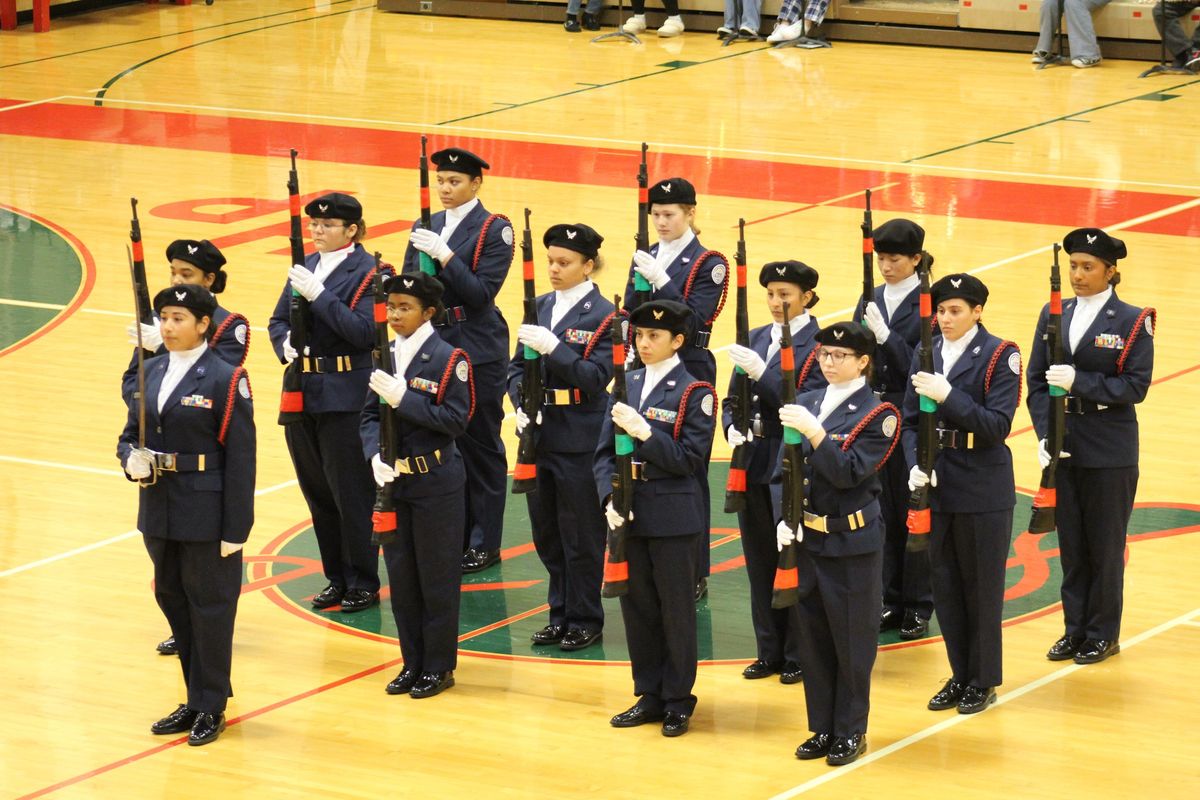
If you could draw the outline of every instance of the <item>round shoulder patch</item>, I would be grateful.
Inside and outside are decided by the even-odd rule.
[[[1148,335],[1152,336],[1154,335],[1153,326],[1153,322],[1152,315],[1146,315],[1144,322],[1145,328]]]
[[[470,369],[469,365],[465,359],[459,361],[455,368],[455,374],[459,381],[465,382],[468,380]]]
[[[512,246],[514,242],[514,235],[512,227],[507,225],[502,227],[501,233],[502,239],[507,246]]]
[[[716,284],[722,284],[726,275],[726,265],[722,263],[718,263],[713,269],[711,273],[712,281]]]
[[[238,392],[243,398],[247,400],[251,398],[251,392],[247,376],[242,376],[238,383]]]
[[[235,327],[234,332],[234,337],[239,344],[245,345],[247,334],[247,325],[242,324]]]
[[[894,435],[897,427],[898,420],[895,414],[889,414],[882,420],[882,432],[885,437],[890,438]]]
[[[1019,376],[1021,373],[1021,360],[1020,353],[1014,350],[1010,355],[1007,361],[1008,367],[1014,374]]]
[[[703,413],[707,416],[712,416],[714,409],[714,398],[712,394],[706,394],[702,399],[700,406]]]

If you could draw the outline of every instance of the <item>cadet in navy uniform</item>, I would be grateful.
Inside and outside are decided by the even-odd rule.
[[[220,268],[227,263],[222,253],[208,240],[175,240],[166,249],[171,285],[194,284],[203,286],[216,296],[226,287],[227,273]],[[218,357],[235,366],[242,366],[248,354],[250,338],[249,322],[243,315],[226,310],[218,304],[212,315],[212,332],[207,344]],[[141,324],[142,347],[158,355],[165,354],[159,324]],[[136,389],[137,355],[135,351],[122,380],[122,396],[128,406]],[[172,635],[156,645],[157,652],[163,655],[174,655],[179,652]],[[128,326],[129,341],[136,349],[139,340],[134,322]]]
[[[155,735],[189,732],[189,745],[203,745],[216,739],[225,728],[224,710],[231,691],[230,675],[234,624],[242,577],[242,550],[253,523],[256,441],[250,385],[244,369],[221,360],[207,345],[217,301],[208,290],[192,283],[166,288],[153,299],[168,355],[154,357],[145,362],[145,449],[139,448],[139,404],[131,403],[125,428],[119,439],[117,453],[129,479],[147,483],[139,492],[138,527],[153,563],[155,598],[166,616],[176,640],[187,693],[186,703],[150,727]]]
[[[639,357],[645,367],[626,374],[628,405],[612,402],[601,432],[594,472],[598,495],[603,499],[610,528],[622,523],[611,502],[612,477],[615,472],[614,422],[634,439],[634,489],[632,518],[627,528],[628,593],[620,599],[628,644],[637,704],[610,719],[613,727],[632,727],[661,720],[665,737],[685,734],[697,700],[693,694],[698,650],[694,595],[697,542],[705,533],[697,471],[712,444],[715,392],[711,384],[694,379],[678,356],[689,329],[690,309],[677,301],[652,300],[631,313]]]
[[[379,603],[378,547],[372,544],[372,511],[374,500],[370,468],[358,445],[359,419],[370,375],[375,330],[371,285],[375,261],[360,243],[366,232],[360,203],[348,194],[334,193],[315,199],[304,207],[317,253],[307,257],[305,265],[294,265],[269,322],[269,334],[280,361],[290,364],[296,358],[303,359],[303,418],[285,426],[285,437],[296,471],[299,485],[309,507],[328,585],[311,600],[316,610],[339,606],[343,612],[358,612]],[[291,342],[289,302],[293,287],[310,303],[311,319],[305,353],[297,353]]]
[[[408,694],[414,698],[431,697],[454,685],[453,671],[456,667],[461,573],[461,534],[464,517],[465,469],[455,442],[467,428],[474,402],[470,363],[464,352],[441,340],[431,321],[443,311],[440,300],[444,290],[439,280],[419,272],[386,279],[388,321],[396,336],[393,346],[396,376],[376,369],[369,380],[371,389],[362,412],[361,441],[379,487],[390,486],[396,509],[397,539],[383,548],[393,611],[404,662],[403,670],[385,687],[388,694]],[[380,457],[380,398],[385,400],[397,426],[398,460],[387,464]]]
[[[907,219],[894,219],[884,223],[872,232],[877,265],[885,283],[874,290],[874,300],[866,307],[865,322],[878,344],[871,385],[880,398],[898,406],[902,405],[914,352],[920,340],[919,280],[916,269],[922,261],[931,269],[935,259],[923,249],[925,230]],[[883,608],[880,619],[880,630],[899,628],[899,637],[907,641],[926,636],[933,607],[928,550],[907,552],[908,468],[903,457],[888,460],[881,474],[883,490],[880,499],[886,533],[883,561]],[[864,322],[861,304],[855,311],[854,321]]]
[[[518,330],[519,344],[508,369],[508,393],[517,414],[518,435],[530,422],[531,414],[537,418],[536,490],[526,494],[535,547],[549,574],[548,601],[550,608],[549,624],[531,636],[534,645],[558,644],[563,651],[581,650],[595,643],[602,635],[604,616],[600,598],[605,545],[605,523],[593,479],[594,454],[608,403],[607,386],[612,377],[610,325],[614,324],[614,305],[604,298],[590,277],[603,266],[599,252],[603,238],[589,226],[560,224],[550,227],[543,236],[549,263],[549,280],[555,290],[537,299],[539,325],[521,325]],[[520,404],[525,345],[541,353],[545,409],[522,409]]]
[[[980,713],[996,700],[995,688],[1002,683],[1002,610],[1015,495],[1011,453],[1005,443],[1020,399],[1021,356],[1018,347],[989,333],[979,321],[989,293],[982,281],[967,274],[950,274],[930,287],[941,335],[933,339],[934,374],[919,371],[919,354],[912,359],[910,386],[905,395],[903,443],[910,468],[909,490],[930,484],[931,529],[929,547],[934,603],[953,675],[928,703],[930,711],[956,708],[960,714]],[[937,401],[939,451],[930,476],[916,465],[919,394]]]
[[[1118,652],[1122,609],[1125,541],[1139,475],[1138,425],[1134,406],[1145,398],[1153,372],[1155,309],[1135,307],[1119,300],[1114,289],[1120,279],[1116,262],[1127,255],[1124,243],[1093,227],[1070,232],[1062,242],[1070,258],[1070,279],[1076,299],[1063,302],[1062,327],[1066,364],[1052,365],[1043,340],[1048,310],[1041,312],[1028,367],[1029,410],[1039,437],[1039,458],[1044,466],[1050,462],[1045,443],[1048,413],[1048,386],[1058,386],[1068,392],[1064,451],[1056,472],[1056,519],[1063,572],[1061,592],[1066,631],[1046,655],[1052,661],[1072,659],[1079,664],[1094,664]]]
[[[768,307],[775,322],[750,331],[750,348],[733,344],[727,352],[734,365],[742,368],[751,380],[751,434],[747,442],[733,425],[733,378],[729,387],[730,396],[723,404],[722,424],[731,447],[743,444],[751,448],[747,467],[746,508],[737,514],[750,589],[751,613],[757,647],[757,659],[742,671],[745,679],[760,679],[779,673],[781,683],[792,684],[801,681],[799,623],[797,608],[773,609],[771,603],[777,562],[776,517],[771,500],[770,485],[782,442],[782,428],[777,419],[782,393],[779,352],[784,318],[783,304],[787,302],[795,363],[801,366],[796,377],[802,391],[820,388],[827,382],[816,362],[816,335],[819,327],[807,310],[819,302],[814,290],[820,278],[816,270],[797,260],[765,263],[758,280],[766,290]]]
[[[898,443],[899,409],[877,399],[867,382],[876,345],[873,336],[860,325],[849,321],[831,324],[816,335],[820,366],[829,386],[805,393],[779,411],[780,422],[803,435],[805,502],[803,527],[795,532],[782,520],[777,527],[777,548],[798,541],[799,613],[808,726],[813,735],[796,749],[797,758],[808,760],[823,757],[833,766],[851,763],[865,751],[871,674],[877,651],[877,624],[881,603],[881,556],[885,531],[879,501],[881,485],[877,474]]]
[[[514,242],[512,225],[503,215],[490,214],[476,197],[482,183],[482,171],[490,166],[476,155],[460,148],[449,148],[431,154],[436,168],[438,196],[445,210],[433,215],[431,232],[414,226],[404,260],[404,272],[419,271],[419,252],[432,257],[439,266],[436,274],[445,287],[443,302],[448,313],[437,324],[441,338],[469,353],[476,389],[476,410],[465,434],[458,442],[467,470],[467,513],[464,536],[463,572],[478,572],[499,561],[507,486],[507,463],[505,449],[500,437],[508,351],[508,325],[494,302],[511,266]]]
[[[720,252],[707,250],[698,239],[699,230],[695,227],[696,193],[692,184],[683,178],[675,177],[650,185],[648,192],[651,218],[658,235],[658,242],[650,248],[650,252],[635,251],[624,298],[624,308],[635,308],[634,274],[640,274],[651,286],[651,299],[677,301],[685,304],[692,310],[685,345],[678,353],[687,371],[697,380],[716,383],[716,360],[708,348],[712,327],[724,304],[728,287],[728,262]],[[707,472],[710,453],[706,453],[696,475],[702,487],[705,534],[698,543],[695,598],[698,602],[706,592],[710,561],[708,534],[710,506]]]

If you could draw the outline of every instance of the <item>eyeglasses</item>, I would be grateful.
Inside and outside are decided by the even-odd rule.
[[[332,230],[333,229],[346,227],[344,223],[336,223],[316,221],[310,221],[307,226],[309,230],[316,231]]]
[[[831,364],[840,365],[848,358],[855,357],[859,357],[856,353],[848,351],[833,351],[822,348],[818,353],[818,359],[824,361],[830,362]]]

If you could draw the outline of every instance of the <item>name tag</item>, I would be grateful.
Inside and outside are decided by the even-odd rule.
[[[677,411],[664,409],[650,407],[643,412],[646,419],[673,424],[676,420],[678,415]]]
[[[567,329],[564,333],[564,338],[567,343],[574,344],[587,344],[595,333],[594,331],[583,330],[579,329]]]
[[[1102,334],[1095,337],[1094,342],[1094,347],[1105,349],[1123,349],[1125,342],[1121,336],[1116,334]]]
[[[181,403],[183,406],[210,409],[213,407],[212,400],[201,395],[192,395],[181,398]]]
[[[414,377],[409,380],[409,387],[433,394],[437,393],[439,387],[438,383],[424,378]]]

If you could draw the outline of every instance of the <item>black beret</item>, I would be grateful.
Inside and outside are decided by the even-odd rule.
[[[168,261],[179,259],[189,263],[208,273],[218,272],[227,262],[220,250],[208,240],[192,240],[180,239],[172,242],[166,249],[166,257]]]
[[[1127,250],[1123,241],[1110,236],[1102,230],[1097,228],[1081,228],[1068,233],[1063,239],[1063,248],[1068,254],[1079,253],[1091,254],[1111,265],[1115,265],[1118,260],[1127,256]]]
[[[789,282],[797,285],[807,291],[814,289],[818,285],[819,275],[816,270],[799,261],[791,260],[783,261],[769,262],[762,267],[759,277],[759,283],[765,288],[769,282],[776,281]]]
[[[816,341],[820,344],[847,348],[861,355],[873,355],[876,348],[876,341],[874,335],[861,324],[850,321],[840,321],[829,325],[819,330],[815,337]]]
[[[153,305],[155,312],[161,314],[163,308],[169,306],[189,308],[199,316],[212,316],[217,306],[217,302],[213,294],[207,289],[197,284],[180,284],[163,289],[154,298]]]
[[[352,224],[363,218],[361,203],[357,199],[347,194],[335,192],[317,198],[306,205],[303,211],[309,216],[315,218],[339,219]]]
[[[422,272],[413,272],[388,277],[384,280],[383,287],[386,294],[402,294],[414,297],[421,301],[423,307],[435,306],[442,298],[444,286],[437,278]]]
[[[648,192],[648,203],[653,204],[673,204],[696,205],[696,190],[691,183],[680,177],[665,179],[650,186]]]
[[[594,229],[581,223],[571,225],[565,224],[554,225],[547,229],[543,236],[543,243],[545,247],[557,246],[580,253],[587,259],[594,259],[597,255],[604,239]]]
[[[909,220],[903,219],[893,219],[884,223],[874,230],[872,234],[874,250],[877,253],[898,254],[912,256],[922,252],[925,234],[924,228]]]
[[[488,163],[476,155],[464,149],[456,147],[451,147],[433,153],[430,157],[438,171],[449,171],[462,173],[472,177],[482,177],[482,170],[491,168]]]
[[[672,335],[688,333],[692,312],[688,306],[679,302],[667,300],[654,300],[641,304],[630,316],[630,323],[636,327],[667,329]]]
[[[945,276],[934,283],[930,288],[932,302],[935,307],[948,299],[964,299],[971,307],[985,305],[989,294],[987,287],[977,278],[969,274],[961,273]]]

